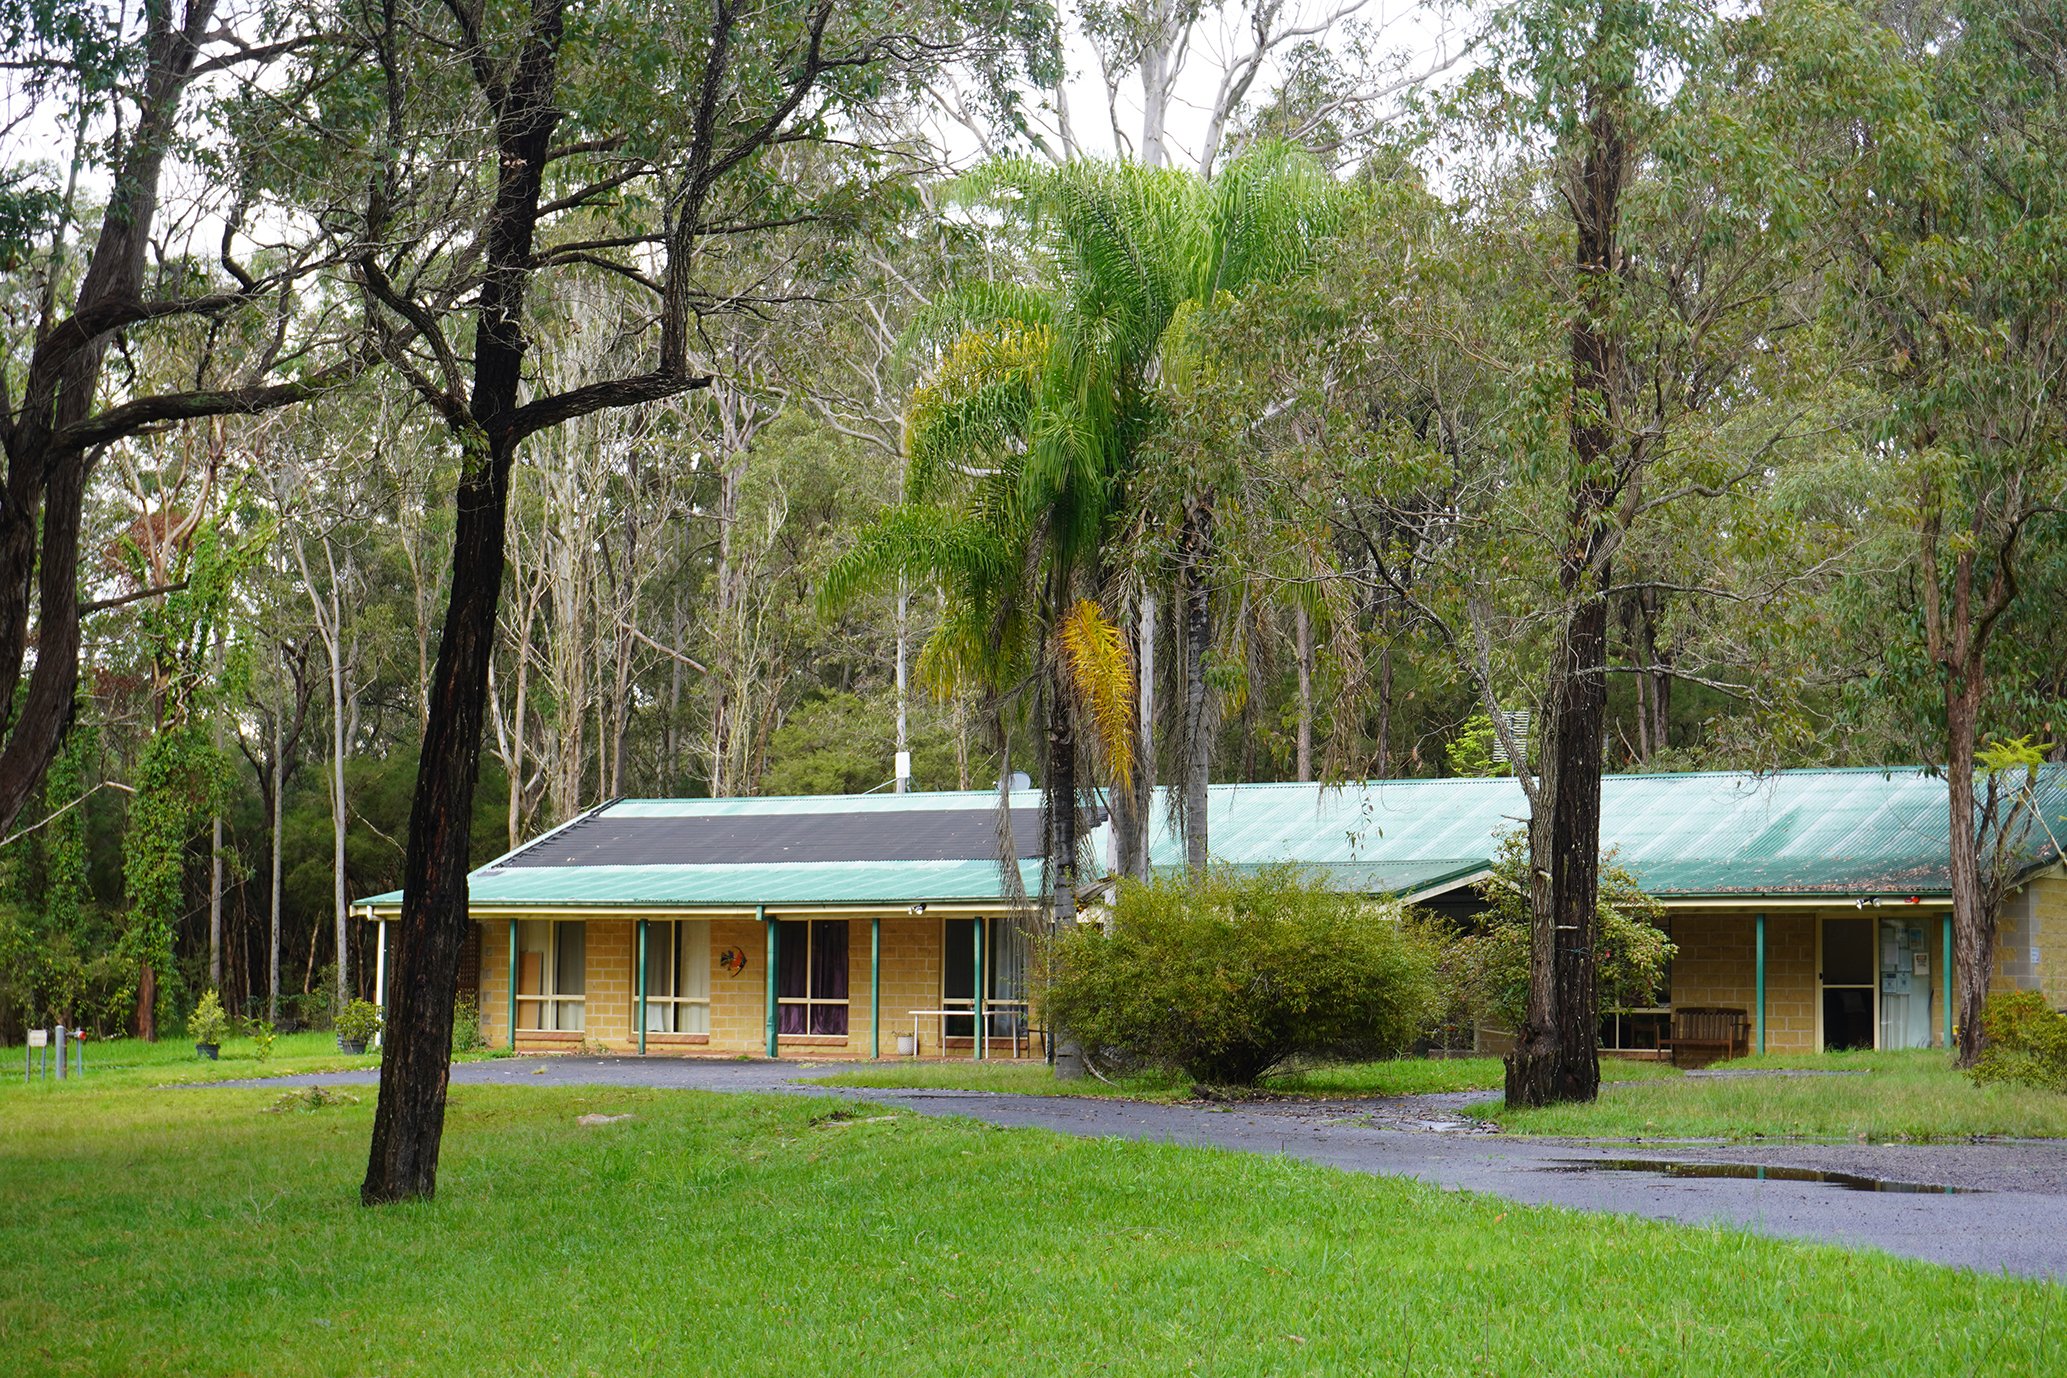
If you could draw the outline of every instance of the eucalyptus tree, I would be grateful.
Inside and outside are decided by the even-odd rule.
[[[1775,155],[1779,85],[1751,51],[1748,28],[1698,9],[1609,0],[1531,0],[1502,10],[1486,39],[1487,62],[1463,86],[1444,132],[1473,140],[1455,205],[1435,212],[1435,238],[1395,255],[1360,351],[1387,381],[1388,404],[1372,414],[1377,476],[1356,486],[1385,519],[1366,539],[1369,574],[1452,655],[1505,746],[1528,802],[1533,953],[1530,1009],[1508,1062],[1507,1097],[1517,1105],[1590,1098],[1598,1091],[1597,998],[1588,951],[1594,939],[1609,676],[1622,668],[1710,681],[1746,697],[1784,695],[1732,666],[1613,663],[1609,612],[1642,589],[1772,607],[1788,579],[1758,578],[1759,562],[1739,559],[1686,586],[1631,563],[1665,524],[1686,519],[1732,535],[1763,535],[1758,500],[1822,425],[1817,384],[1828,364],[1812,347],[1818,275],[1828,258],[1812,185]],[[1524,744],[1506,713],[1518,693],[1534,712],[1534,741]],[[1351,356],[1345,375],[1372,369]]]
[[[904,170],[896,149],[873,146],[881,111],[910,94],[924,73],[992,43],[1005,7],[986,0],[867,4],[780,0],[758,5],[568,7],[562,0],[496,7],[479,0],[361,6],[346,0],[337,14],[372,58],[357,74],[319,93],[303,137],[323,153],[331,186],[364,188],[351,220],[351,270],[385,359],[448,430],[459,457],[451,579],[432,682],[405,859],[386,1055],[363,1199],[370,1205],[434,1192],[458,958],[464,937],[469,833],[503,572],[511,469],[528,437],[602,410],[643,405],[707,386],[713,376],[698,350],[697,321],[710,312],[781,305],[726,274],[722,245],[782,227],[855,213],[872,181]],[[640,363],[571,381],[538,369],[536,312],[571,280],[605,281],[647,305]],[[809,145],[850,150],[843,195],[789,177],[787,151]]]
[[[266,4],[224,17],[213,0],[124,8],[82,3],[10,6],[0,22],[9,56],[7,79],[28,117],[70,141],[64,166],[11,160],[0,179],[0,261],[7,277],[5,343],[0,348],[0,440],[8,466],[0,507],[0,831],[15,821],[56,752],[75,711],[82,620],[108,604],[82,598],[81,519],[97,464],[110,444],[183,419],[267,411],[315,396],[363,366],[353,321],[307,282],[328,260],[331,242],[254,173],[273,153],[271,126],[254,113],[353,62],[352,45],[334,41],[299,6]],[[104,180],[107,191],[93,223],[86,188]],[[134,351],[175,365],[137,371]]]
[[[2004,877],[2033,822],[2011,771],[1976,771],[1991,739],[2055,734],[2066,710],[2056,659],[2062,540],[2067,538],[2067,257],[2059,249],[2067,224],[2067,7],[2054,0],[1948,1],[1895,7],[1788,3],[1772,5],[1767,24],[1773,65],[1794,92],[1800,169],[1824,188],[1824,210],[1843,230],[1832,316],[1858,345],[1880,407],[1857,432],[1866,454],[1855,490],[1873,522],[1872,555],[1846,597],[1879,671],[1867,682],[1876,700],[1925,729],[1920,744],[1948,777],[1959,1057],[1969,1065],[1980,1052],[1981,1009],[1993,970]]]

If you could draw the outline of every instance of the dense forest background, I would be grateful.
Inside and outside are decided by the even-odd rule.
[[[1522,753],[1574,603],[1566,496],[1598,478],[1605,497],[1580,523],[1604,620],[1606,771],[1928,764],[2008,741],[2057,758],[2067,647],[2061,508],[2067,267],[2067,10],[2053,3],[1526,4],[1440,10],[1106,0],[1063,7],[942,5],[958,40],[932,57],[886,44],[879,73],[740,166],[698,249],[692,350],[709,384],[539,431],[517,462],[472,842],[476,863],[614,796],[818,793],[890,789],[901,744],[917,790],[994,789],[1002,771],[1128,794],[1146,781],[1338,780],[1498,771]],[[282,377],[320,381],[288,405],[170,409],[94,438],[79,515],[79,683],[62,745],[0,842],[0,1033],[52,1012],[108,1032],[137,1023],[139,962],[162,956],[145,999],[170,1018],[215,984],[233,1011],[280,1023],[320,1023],[343,990],[371,992],[371,932],[339,907],[398,885],[445,606],[462,450],[409,371],[439,366],[410,305],[467,318],[470,154],[427,74],[383,142],[368,134],[388,6],[253,7],[197,26],[204,75],[178,117],[145,270],[152,297],[189,303],[111,333],[98,403]],[[4,4],[0,17],[17,64],[0,190],[0,386],[11,406],[89,269],[144,94],[146,21],[95,4]],[[526,380],[538,392],[628,372],[647,345],[658,192],[632,175],[674,156],[590,131],[667,129],[677,92],[641,42],[702,51],[602,4],[570,10],[569,168],[539,235]],[[1574,419],[1572,319],[1602,321],[1600,416]],[[1589,282],[1582,201],[1612,178],[1614,246]],[[385,176],[410,207],[376,229],[349,214]],[[1588,420],[1614,435],[1610,473],[1582,474]],[[771,5],[744,23],[796,24],[812,7]],[[1615,169],[1599,165],[1603,110],[1617,117]],[[1973,701],[1965,745],[1947,684]]]

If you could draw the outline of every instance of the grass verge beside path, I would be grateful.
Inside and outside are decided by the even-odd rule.
[[[312,1110],[293,1092],[223,1088],[172,1092],[87,1088],[7,1098],[0,1129],[0,1337],[10,1375],[210,1373],[973,1373],[1108,1372],[1618,1374],[1656,1372],[2058,1373],[2067,1295],[2054,1287],[1734,1233],[1524,1206],[1280,1159],[1156,1144],[1085,1140],[790,1098],[639,1090],[454,1087],[437,1201],[369,1212],[355,1204],[372,1112],[372,1095]],[[576,1124],[587,1113],[633,1116],[592,1128]]]
[[[946,1061],[911,1061],[879,1064],[812,1078],[813,1084],[880,1089],[956,1089],[1048,1095],[1079,1095],[1165,1101],[1188,1099],[1193,1093],[1193,1083],[1177,1076],[1149,1074],[1104,1081],[1089,1077],[1073,1082],[1058,1082],[1045,1063]],[[1259,1089],[1267,1093],[1319,1097],[1360,1097],[1413,1095],[1501,1088],[1504,1077],[1502,1060],[1491,1057],[1441,1059],[1401,1058],[1349,1064],[1323,1064],[1290,1068],[1266,1077]],[[1674,1077],[1680,1074],[1667,1064],[1613,1060],[1603,1063],[1603,1077],[1608,1080]]]
[[[1481,1112],[1512,1132],[1590,1138],[1712,1138],[1739,1141],[1772,1138],[1928,1142],[1984,1136],[2067,1138],[2067,1096],[2035,1089],[2001,1085],[1979,1086],[1953,1067],[1944,1051],[1915,1051],[1764,1056],[1720,1064],[1714,1071],[1807,1070],[1848,1075],[1679,1077],[1605,1087],[1597,1103],[1511,1112],[1496,1106]]]

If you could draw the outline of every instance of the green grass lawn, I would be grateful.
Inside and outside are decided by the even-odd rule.
[[[496,1374],[1213,1372],[1615,1374],[1655,1372],[2056,1373],[2067,1360],[2066,1300],[2057,1288],[1741,1234],[1534,1208],[1284,1160],[1165,1145],[1082,1140],[798,1099],[655,1091],[457,1087],[438,1200],[368,1212],[356,1204],[373,1096],[307,1110],[293,1091],[233,1088],[162,1090],[73,1087],[0,1090],[0,1346],[8,1374]],[[599,1128],[575,1124],[589,1112],[634,1116]]]
[[[376,1068],[380,1064],[377,1051],[354,1056],[339,1052],[332,1032],[310,1032],[277,1035],[268,1058],[260,1061],[253,1039],[232,1036],[221,1045],[217,1061],[198,1057],[190,1040],[170,1036],[155,1043],[129,1038],[87,1043],[85,1085],[119,1088],[248,1079],[301,1073]],[[22,1087],[23,1046],[0,1048],[0,1089]],[[455,1061],[505,1056],[500,1052],[483,1051],[460,1055]],[[55,1086],[54,1058],[50,1084]]]
[[[269,1058],[260,1062],[252,1039],[232,1036],[222,1044],[217,1062],[198,1057],[191,1041],[171,1036],[154,1043],[132,1038],[87,1042],[85,1085],[131,1087],[181,1082],[212,1081],[378,1066],[377,1054],[346,1055],[338,1051],[333,1032],[314,1032],[277,1035]],[[19,1045],[0,1049],[0,1086],[21,1087],[24,1049]]]
[[[1972,1136],[2067,1137],[2067,1096],[2030,1088],[1976,1085],[1939,1050],[1766,1056],[1720,1064],[1718,1070],[1814,1069],[1855,1075],[1784,1077],[1678,1077],[1607,1086],[1596,1103],[1512,1112],[1493,1106],[1483,1113],[1513,1132],[1584,1137],[1715,1138],[1740,1141],[1763,1138],[1893,1141],[1953,1140]]]

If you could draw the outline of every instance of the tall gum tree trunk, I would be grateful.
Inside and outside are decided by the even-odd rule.
[[[1982,1051],[1981,1012],[1989,993],[1998,938],[1998,917],[1984,902],[1979,838],[1976,824],[1975,753],[1978,746],[1979,686],[1974,676],[1947,676],[1945,691],[1948,801],[1950,813],[1949,879],[1951,888],[1956,1000],[1954,1014],[1958,1063],[1971,1067]]]
[[[467,863],[486,691],[503,567],[511,447],[480,445],[469,455],[459,485],[451,586],[445,628],[432,678],[432,710],[421,753],[404,874],[404,898],[396,929],[379,1104],[362,1198],[367,1204],[434,1195],[444,1116],[456,981],[467,920]]]
[[[1574,216],[1576,304],[1570,331],[1571,385],[1569,411],[1571,467],[1565,550],[1560,554],[1559,587],[1566,607],[1547,697],[1540,778],[1532,803],[1530,828],[1532,940],[1529,1012],[1506,1063],[1506,1101],[1516,1107],[1591,1100],[1599,1094],[1598,1011],[1595,969],[1608,610],[1604,591],[1610,584],[1610,512],[1621,444],[1615,424],[1615,396],[1624,374],[1624,342],[1615,321],[1619,209],[1629,155],[1616,110],[1628,93],[1627,82],[1588,88],[1583,160],[1568,198]]]
[[[465,418],[448,415],[461,447],[450,587],[412,805],[377,1109],[361,1199],[368,1205],[434,1196],[444,1120],[457,975],[468,919],[467,869],[474,797],[506,552],[510,473],[519,439],[511,424],[522,386],[524,297],[551,137],[560,117],[553,106],[563,17],[557,3],[534,3],[533,24],[509,82],[494,93],[499,174],[484,236],[486,270],[480,295],[472,387]]]

